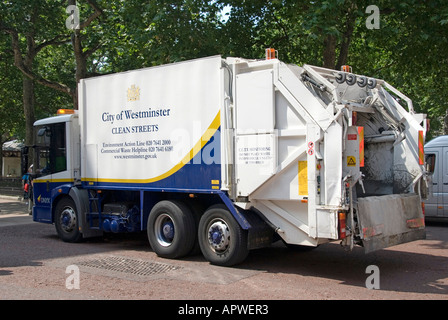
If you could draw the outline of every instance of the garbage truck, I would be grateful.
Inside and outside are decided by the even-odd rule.
[[[426,237],[422,202],[428,191],[423,149],[426,132],[426,116],[415,112],[411,100],[384,80],[356,74],[347,65],[340,71],[309,65],[300,66],[283,63],[274,55],[262,60],[216,56],[84,79],[78,84],[79,110],[60,109],[58,115],[35,121],[35,143],[28,151],[33,153],[33,221],[54,225],[62,241],[72,242],[109,233],[146,232],[150,246],[158,256],[173,259],[201,252],[206,260],[214,265],[229,266],[241,263],[252,249],[265,247],[282,240],[287,246],[316,247],[325,243],[338,241],[345,249],[360,246],[369,252]]]

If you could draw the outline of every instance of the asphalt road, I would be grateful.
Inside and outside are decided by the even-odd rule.
[[[299,252],[291,251],[278,243],[269,248],[252,251],[246,261],[237,267],[227,268],[212,266],[199,255],[178,260],[163,259],[156,256],[149,246],[145,234],[129,235],[108,235],[101,238],[90,239],[78,244],[65,243],[59,240],[53,225],[34,223],[27,213],[25,203],[13,199],[0,197],[0,300],[193,300],[337,300],[448,300],[448,224],[428,224],[426,239],[385,249],[365,255],[361,247],[347,253],[336,243],[323,245],[311,251]]]

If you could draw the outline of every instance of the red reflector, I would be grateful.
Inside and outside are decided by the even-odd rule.
[[[359,139],[359,165],[360,167],[364,167],[364,127],[360,126],[361,127],[357,127],[358,131]]]
[[[408,229],[409,228],[417,228],[424,227],[425,225],[425,223],[424,218],[418,218],[414,219],[410,219],[406,221]]]
[[[339,239],[345,239],[346,237],[346,213],[344,212],[339,212],[338,215],[339,227],[338,225]]]
[[[366,240],[374,236],[382,234],[384,230],[384,224],[378,224],[380,225],[376,225],[368,227],[364,227],[362,231],[363,231],[363,239]]]

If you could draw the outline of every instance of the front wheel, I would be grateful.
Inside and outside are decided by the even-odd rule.
[[[57,204],[55,210],[55,226],[59,237],[65,242],[77,242],[81,240],[82,236],[81,232],[79,230],[79,220],[74,201],[70,198],[62,198]]]
[[[247,232],[241,228],[230,212],[225,208],[220,206],[208,209],[201,218],[198,229],[198,239],[201,250],[205,258],[212,264],[223,266],[230,266],[238,264],[245,260],[249,252],[247,245]]]

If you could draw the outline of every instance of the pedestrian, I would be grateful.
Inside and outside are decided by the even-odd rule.
[[[24,193],[24,200],[26,200],[30,199],[31,191],[31,176],[33,165],[31,165],[26,173],[23,175],[22,180],[22,185]]]

